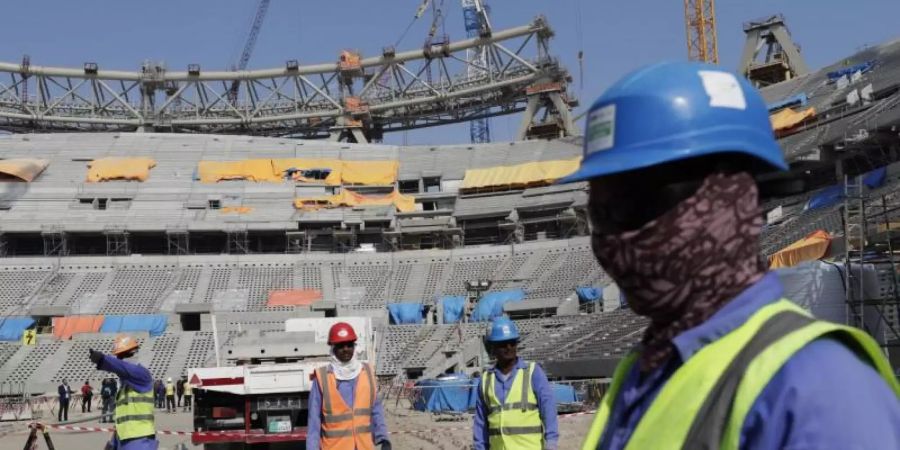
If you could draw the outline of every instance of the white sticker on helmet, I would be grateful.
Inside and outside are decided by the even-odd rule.
[[[615,130],[616,108],[616,104],[611,104],[590,112],[587,122],[587,139],[586,154],[591,154],[600,151],[609,150],[614,146]]]
[[[710,99],[710,106],[715,107],[730,108],[743,110],[746,109],[746,100],[740,84],[735,75],[727,72],[717,71],[697,71],[700,76],[705,90]]]

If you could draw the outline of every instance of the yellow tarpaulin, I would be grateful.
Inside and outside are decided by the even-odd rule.
[[[329,175],[323,180],[308,179],[303,177],[299,172],[294,174],[294,181],[319,183],[331,186],[336,186],[341,184],[342,174],[342,165],[340,160],[332,159],[324,159],[290,158],[288,159],[272,159],[273,170],[282,177],[287,170],[292,169],[300,170],[298,171],[317,169],[326,169],[330,170]]]
[[[808,235],[804,238],[788,246],[769,257],[770,269],[774,269],[794,266],[802,262],[820,259],[827,255],[831,239],[830,234],[822,230],[818,230]]]
[[[49,164],[49,160],[39,159],[21,158],[23,159],[8,159],[0,160],[0,174],[11,176],[26,182],[32,182],[38,175],[44,171]]]
[[[313,159],[295,158],[293,159],[273,159],[273,167],[276,173],[283,174],[289,169],[305,170],[318,169],[330,169],[332,173],[324,180],[324,184],[333,186],[342,184],[371,185],[390,185],[395,183],[400,163],[394,160],[357,161],[333,159]],[[303,181],[323,183],[323,180],[308,180],[296,175],[295,181]]]
[[[472,189],[502,186],[523,186],[538,183],[549,183],[564,177],[576,171],[580,163],[581,157],[575,159],[531,162],[516,165],[466,170],[461,189]]]
[[[324,208],[349,207],[366,206],[384,206],[393,205],[399,212],[409,212],[415,210],[415,201],[414,197],[405,195],[395,191],[386,195],[364,195],[344,189],[341,193],[329,196],[324,196],[300,198],[296,198],[294,203],[296,209],[313,210]]]
[[[250,212],[254,209],[252,207],[242,206],[238,206],[236,207],[224,207],[220,209],[220,214],[245,214]]]
[[[292,176],[294,181],[315,183],[333,186],[344,184],[367,185],[391,185],[395,183],[400,162],[393,160],[359,161],[346,161],[338,159],[318,158],[287,158],[285,159],[254,159],[239,161],[200,161],[198,168],[198,177],[202,183],[213,183],[224,180],[244,180],[260,182],[279,182],[283,180],[287,171],[291,169],[298,170]],[[324,180],[305,178],[300,171],[307,171],[315,169],[331,171]]]
[[[810,107],[802,111],[796,111],[790,108],[786,108],[774,114],[770,115],[770,121],[774,131],[781,131],[789,129],[803,122],[803,121],[815,116],[816,113],[815,108]]]
[[[399,162],[391,160],[383,161],[343,161],[342,174],[342,180],[344,184],[375,185],[390,185],[395,183],[399,167]]]
[[[277,182],[281,181],[281,177],[276,175],[273,168],[271,159],[248,159],[250,160],[232,161],[200,161],[198,167],[198,175],[202,183],[214,183],[225,180],[244,180],[260,182]]]
[[[133,158],[127,158],[111,157],[93,160],[88,165],[89,169],[87,177],[87,182],[98,182],[114,180],[122,180],[145,181],[149,178],[150,170],[156,165],[156,161],[152,159],[139,157]]]

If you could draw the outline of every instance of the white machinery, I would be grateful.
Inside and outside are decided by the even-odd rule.
[[[268,447],[283,445],[291,446],[306,440],[306,429],[308,414],[308,401],[312,375],[315,369],[329,362],[328,330],[335,322],[348,322],[358,334],[357,358],[375,364],[375,337],[370,317],[343,317],[339,318],[300,318],[287,320],[284,332],[265,333],[247,331],[234,339],[232,344],[221,350],[228,366],[190,369],[187,376],[194,388],[194,422],[192,440],[193,444],[204,444],[206,448],[237,448],[262,445]]]

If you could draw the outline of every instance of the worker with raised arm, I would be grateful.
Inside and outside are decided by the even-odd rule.
[[[391,450],[382,403],[377,393],[373,367],[357,359],[356,344],[358,338],[352,326],[344,322],[337,322],[329,329],[328,343],[331,347],[331,363],[315,370],[309,397],[307,435],[306,450],[374,450],[377,444],[383,450]]]
[[[714,66],[695,63],[661,63],[638,70],[613,85],[592,105],[587,118],[583,157],[579,170],[560,182],[588,181],[592,245],[597,261],[623,291],[628,307],[650,320],[639,346],[620,362],[582,446],[584,450],[658,449],[900,449],[900,387],[878,344],[862,330],[819,320],[785,298],[783,286],[761,257],[759,242],[763,221],[758,174],[789,169],[774,137],[766,104],[747,80]]]
[[[515,322],[505,317],[501,317],[494,320],[486,337],[486,344],[497,363],[481,375],[477,384],[477,392],[473,431],[474,450],[555,450],[559,439],[556,404],[553,390],[544,372],[537,363],[524,361],[517,355],[519,335]]]
[[[154,416],[153,379],[148,369],[139,364],[125,360],[134,357],[140,345],[134,337],[127,335],[120,335],[115,338],[115,343],[111,355],[106,355],[101,352],[89,349],[89,357],[98,369],[117,374],[122,384],[116,395],[114,417],[116,431],[110,444],[112,449],[131,450],[154,450],[158,448]]]

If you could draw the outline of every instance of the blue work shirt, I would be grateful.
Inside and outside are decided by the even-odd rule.
[[[742,427],[739,446],[743,450],[784,449],[900,449],[900,402],[887,384],[873,368],[844,345],[830,338],[821,338],[807,345],[794,354],[767,384],[751,408]],[[783,288],[776,274],[770,272],[731,301],[704,323],[682,333],[674,338],[675,354],[665,365],[648,374],[640,375],[638,364],[633,365],[617,396],[598,450],[619,450],[625,448],[633,431],[665,383],[682,364],[704,347],[739,327],[759,309],[782,298]],[[678,405],[672,405],[672,414],[679,414]]]
[[[149,370],[141,365],[121,360],[111,355],[103,355],[103,358],[97,366],[98,369],[114,373],[118,376],[122,383],[129,386],[140,393],[146,393],[152,391],[153,387],[153,380]],[[120,442],[114,433],[111,443],[113,449],[124,450],[156,450],[158,447],[158,441],[154,438],[138,438]]]
[[[558,432],[557,413],[554,392],[545,374],[539,364],[535,364],[531,379],[531,385],[537,399],[538,409],[544,430],[544,449],[553,450],[557,448],[559,436]],[[487,418],[488,414],[484,398],[481,394],[481,377],[476,384],[477,391],[473,430],[474,450],[485,450],[490,448],[488,433]],[[514,381],[513,375],[519,369],[527,369],[528,363],[519,358],[513,370],[508,376],[503,375],[501,371],[495,367],[490,368],[494,373],[494,389],[497,399],[504,403]]]
[[[308,416],[306,450],[319,450],[320,446],[322,413],[322,394],[317,379],[313,379],[308,402]],[[380,396],[376,395],[371,418],[372,432],[374,443],[378,444],[389,439],[382,402]],[[344,402],[348,407],[352,407],[354,401],[356,385],[359,376],[351,380],[336,380],[338,390]]]

